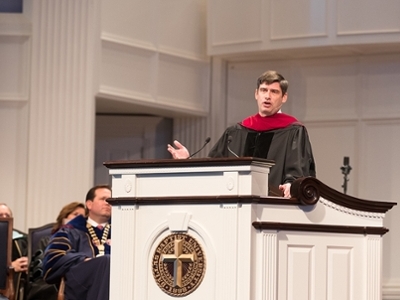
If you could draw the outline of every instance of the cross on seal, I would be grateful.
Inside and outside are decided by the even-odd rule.
[[[174,254],[162,254],[161,259],[164,262],[169,263],[173,263],[173,270],[174,286],[182,287],[182,276],[183,272],[182,268],[184,262],[190,263],[195,261],[195,253],[189,254],[184,254],[182,250],[182,248],[183,240],[178,239],[174,241]]]

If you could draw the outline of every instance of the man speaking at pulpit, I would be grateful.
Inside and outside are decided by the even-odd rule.
[[[110,222],[111,214],[111,207],[106,200],[111,198],[111,188],[105,184],[91,188],[88,192],[86,198],[86,206],[88,213],[88,217],[78,216],[64,226],[57,232],[53,236],[46,250],[44,260],[44,278],[47,283],[54,284],[58,284],[63,278],[65,282],[65,300],[105,300],[109,299],[111,228]]]
[[[281,108],[288,98],[288,81],[280,74],[275,71],[266,71],[257,80],[257,86],[255,92],[255,97],[258,107],[258,113],[226,129],[221,137],[210,151],[208,157],[226,157],[230,156],[243,157],[256,157],[275,161],[275,165],[271,169],[269,177],[269,187],[279,187],[285,197],[290,197],[290,186],[294,180],[301,177],[316,176],[315,163],[309,138],[306,128],[295,117],[281,112]],[[174,141],[174,146],[168,145],[168,150],[175,159],[185,159],[190,156],[188,150],[179,141]]]

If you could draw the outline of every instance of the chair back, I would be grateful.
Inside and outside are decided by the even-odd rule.
[[[29,259],[32,263],[32,257],[39,248],[42,238],[51,236],[52,229],[56,223],[50,223],[39,227],[34,228],[30,228],[28,231],[28,242],[29,246],[28,253]],[[65,281],[62,277],[57,296],[57,300],[64,300]]]
[[[51,235],[52,229],[55,224],[56,223],[50,223],[42,226],[33,228],[29,228],[28,233],[28,257],[30,262],[32,258],[32,257],[39,247],[41,239],[45,237],[50,237]]]
[[[12,241],[13,218],[0,218],[0,293],[6,297],[10,300],[14,300],[14,296],[13,275],[13,270],[11,269]]]

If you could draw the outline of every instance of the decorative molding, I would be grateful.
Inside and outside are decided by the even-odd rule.
[[[344,194],[328,186],[316,178],[310,177],[303,177],[295,180],[292,185],[291,190],[292,199],[295,199],[304,205],[311,204],[320,196],[340,206],[344,206],[348,209],[352,209],[358,211],[362,211],[372,213],[385,213],[398,203],[393,202],[375,201],[361,199]]]
[[[208,111],[204,109],[192,107],[188,105],[184,101],[178,102],[174,99],[166,97],[158,97],[156,100],[152,95],[146,94],[142,94],[130,91],[115,88],[102,85],[99,89],[99,91],[96,95],[96,97],[120,101],[127,103],[148,107],[150,111],[150,109],[164,110],[168,110],[172,111],[176,114],[180,113],[183,114],[189,114],[193,116],[199,116],[203,117],[208,115]]]
[[[380,237],[372,236],[368,236],[367,239],[366,263],[367,261],[366,275],[367,285],[366,283],[367,291],[366,290],[367,300],[380,299],[382,292],[381,288],[382,284],[382,259],[381,261],[382,253],[382,240]]]
[[[380,34],[391,34],[400,33],[400,29],[398,30],[392,29],[394,30],[380,30],[358,31],[350,31],[346,32],[342,31],[338,31],[337,34],[339,36],[350,36],[361,35]]]
[[[102,42],[107,44],[108,43],[111,45],[124,46],[128,48],[135,48],[149,51],[153,52],[157,52],[157,50],[156,46],[152,43],[145,42],[140,40],[130,39],[105,32],[101,32],[101,38]]]
[[[255,229],[260,230],[292,231],[314,232],[333,233],[342,233],[364,235],[368,234],[375,235],[383,235],[388,232],[388,229],[383,227],[371,227],[351,226],[329,225],[316,225],[312,224],[292,223],[266,222],[260,222],[256,221],[252,223],[252,224]]]
[[[197,55],[197,54],[184,51],[176,48],[166,47],[156,47],[153,43],[148,43],[138,40],[130,39],[115,35],[103,32],[101,35],[101,39],[105,47],[118,46],[122,46],[132,50],[129,51],[132,52],[138,49],[150,52],[154,54],[158,54],[157,53],[170,56],[181,59],[186,60],[204,63],[210,63],[210,58],[206,56]]]
[[[262,289],[262,299],[271,300],[275,300],[277,295],[278,269],[278,249],[278,240],[277,233],[265,233],[262,235],[263,239],[263,245],[262,260],[264,263],[265,268],[263,282],[265,282],[265,288]]]
[[[104,85],[99,86],[99,92],[95,95],[98,97],[116,100],[119,101],[130,102],[138,104],[145,104],[145,103],[150,105],[151,103],[156,102],[156,100],[151,94],[141,93],[130,90],[126,90],[113,87]]]
[[[211,45],[214,47],[218,47],[236,45],[243,45],[256,43],[258,44],[262,43],[262,39],[242,39],[244,40],[239,40],[235,41],[231,40],[232,41],[218,42],[219,43],[215,42]]]
[[[382,300],[399,300],[400,298],[400,279],[393,279],[395,280],[384,281],[382,285]]]
[[[358,216],[365,218],[383,219],[385,215],[384,213],[375,213],[359,211],[359,210],[350,209],[334,203],[325,199],[321,198],[319,201],[326,206],[340,212],[351,215]]]
[[[185,51],[180,50],[180,49],[162,46],[158,47],[158,52],[163,55],[170,56],[190,61],[198,62],[206,64],[209,64],[211,59],[209,56],[202,56],[198,55]]]
[[[273,41],[292,40],[302,39],[309,38],[327,38],[328,36],[328,34],[313,34],[295,35],[291,35],[279,37],[273,37],[272,33],[271,36],[270,40]]]

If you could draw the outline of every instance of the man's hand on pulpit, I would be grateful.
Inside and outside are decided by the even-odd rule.
[[[282,192],[283,190],[283,197],[289,198],[291,197],[290,190],[291,184],[289,183],[285,183],[287,184],[279,185],[279,188]]]

